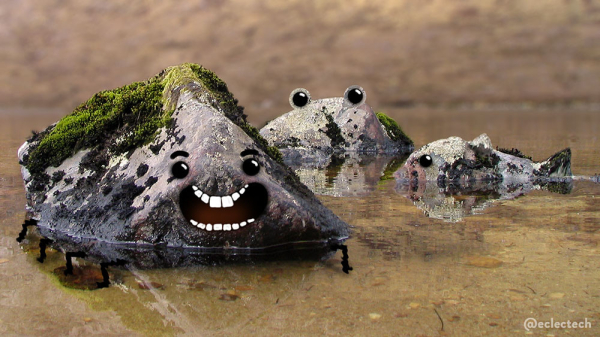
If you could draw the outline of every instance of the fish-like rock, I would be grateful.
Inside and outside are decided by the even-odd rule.
[[[18,153],[25,184],[28,210],[44,232],[68,240],[93,240],[107,244],[158,245],[171,247],[221,248],[230,250],[264,248],[299,242],[325,244],[331,240],[344,240],[349,234],[348,226],[319,202],[313,194],[283,162],[277,149],[268,146],[257,130],[247,123],[242,111],[224,83],[212,72],[196,64],[184,64],[169,68],[147,81],[96,94],[72,113],[34,136],[21,146]]]
[[[530,181],[547,178],[571,176],[571,150],[567,148],[558,152],[542,162],[535,162],[517,150],[493,150],[491,141],[485,133],[470,141],[466,141],[458,137],[453,137],[435,141],[424,146],[410,155],[403,166],[393,174],[398,183],[408,184],[411,190],[417,190],[424,187],[424,183],[428,181],[435,181],[440,188],[449,185],[463,185],[470,182],[483,181],[502,181],[514,183],[524,183]]]
[[[260,134],[272,145],[280,149],[286,163],[324,161],[334,153],[352,152],[374,154],[407,154],[414,149],[413,142],[402,130],[394,120],[382,113],[374,113],[370,106],[366,103],[366,92],[360,86],[350,86],[346,91],[343,97],[321,99],[312,101],[308,90],[301,88],[296,89],[290,94],[289,101],[293,110],[269,122],[260,130]]]

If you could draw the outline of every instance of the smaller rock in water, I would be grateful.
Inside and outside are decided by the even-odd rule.
[[[413,142],[404,133],[394,120],[382,113],[374,113],[370,106],[366,105],[366,93],[360,86],[351,86],[346,91],[344,97],[311,100],[310,93],[305,89],[300,88],[293,91],[290,96],[290,105],[295,109],[266,124],[260,131],[261,135],[272,145],[280,149],[286,162],[306,162],[321,161],[334,153],[351,152],[378,154],[406,154],[413,150]]]
[[[492,148],[491,140],[486,134],[482,134],[472,141],[466,141],[458,137],[453,137],[435,141],[424,146],[410,155],[403,167],[399,168],[394,175],[396,179],[407,183],[416,189],[419,183],[425,181],[437,181],[438,185],[442,188],[449,184],[458,184],[476,181],[501,181],[506,180],[517,183],[540,179],[563,177],[568,177],[572,176],[570,161],[572,151],[568,148],[558,152],[542,162],[534,162],[521,154],[519,150],[511,149],[509,154]]]

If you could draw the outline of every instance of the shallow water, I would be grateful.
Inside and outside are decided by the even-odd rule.
[[[38,262],[39,250],[34,244],[20,246],[16,241],[24,218],[24,193],[16,156],[17,149],[33,129],[39,130],[60,118],[60,112],[31,111],[0,117],[0,275],[0,333],[4,335],[77,334],[130,335],[238,335],[242,334],[269,335],[490,335],[527,334],[523,324],[529,317],[541,322],[590,322],[591,328],[531,328],[533,335],[600,335],[600,264],[598,246],[600,239],[600,184],[576,180],[569,195],[537,190],[513,200],[501,200],[455,223],[429,218],[408,199],[396,192],[394,180],[379,180],[371,174],[360,181],[360,164],[339,171],[319,186],[322,202],[355,228],[353,235],[347,242],[352,270],[349,274],[342,273],[340,252],[325,261],[273,262],[174,269],[130,270],[108,267],[113,284],[108,288],[90,291],[69,289],[61,285],[58,277],[65,265],[65,256],[49,248],[45,263]],[[598,129],[600,114],[582,111],[431,111],[397,110],[386,112],[396,119],[419,147],[427,142],[454,135],[470,140],[486,131],[495,146],[519,149],[539,161],[563,148],[571,146],[573,174],[588,176],[600,172]],[[99,268],[81,259],[74,259],[76,268],[87,266],[97,275]],[[351,193],[341,193],[342,187],[354,186]]]

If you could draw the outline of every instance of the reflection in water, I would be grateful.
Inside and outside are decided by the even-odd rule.
[[[40,244],[44,239],[40,238],[37,227],[29,227],[29,231],[22,239],[22,249],[30,254],[30,260],[64,287],[71,290],[71,294],[84,301],[94,310],[116,312],[126,325],[145,335],[172,335],[186,333],[193,335],[206,335],[207,331],[222,332],[247,328],[249,323],[276,309],[290,306],[289,296],[296,292],[309,293],[315,285],[306,283],[306,279],[317,270],[323,270],[323,264],[313,260],[285,260],[280,256],[273,256],[269,259],[229,256],[227,263],[222,259],[212,265],[201,265],[164,269],[141,269],[133,263],[121,261],[117,263],[97,263],[96,257],[82,253],[61,253],[62,247],[54,240],[45,247]],[[342,263],[348,265],[347,248],[341,244],[335,248],[343,250]],[[345,275],[330,263],[327,269],[329,275]],[[47,256],[41,264],[38,259],[45,249]],[[140,254],[146,260],[144,251],[137,250],[131,254]],[[119,255],[123,252],[115,251],[102,253]],[[105,283],[109,278],[111,286],[107,288]],[[79,248],[86,249],[90,247],[84,244]]]
[[[58,118],[38,122],[38,118],[22,118],[23,126],[0,120],[1,138],[0,200],[3,206],[0,217],[0,335],[89,335],[126,336],[149,335],[308,335],[393,336],[397,335],[506,336],[526,333],[522,324],[526,317],[535,317],[540,321],[558,320],[592,321],[592,328],[566,331],[561,329],[536,329],[533,335],[599,336],[600,271],[598,264],[600,237],[600,185],[591,181],[574,181],[570,194],[553,193],[547,190],[533,191],[524,197],[498,202],[481,215],[465,217],[462,222],[449,222],[427,217],[408,199],[398,193],[392,180],[376,182],[370,193],[342,198],[328,195],[320,196],[320,201],[353,227],[352,237],[346,241],[354,270],[347,275],[340,268],[341,253],[323,261],[270,261],[159,269],[138,269],[133,266],[107,267],[111,286],[91,291],[68,288],[58,282],[66,269],[66,256],[48,243],[44,264],[35,260],[40,257],[39,242],[28,234],[20,247],[16,241],[24,214],[25,196],[15,153],[31,129],[42,128]],[[573,151],[573,172],[587,175],[599,173],[597,127],[600,123],[600,114],[574,111],[529,113],[504,111],[500,114],[477,111],[452,113],[441,111],[410,113],[397,110],[393,117],[411,127],[410,134],[420,145],[452,133],[472,137],[485,131],[501,145],[517,146],[536,158],[548,157],[555,149],[570,146]],[[103,280],[101,266],[84,258],[72,257],[74,283],[95,285]],[[436,312],[444,322],[444,331]]]
[[[349,152],[344,154],[333,155],[323,162],[299,163],[295,162],[290,165],[295,171],[302,182],[312,190],[316,195],[327,195],[339,197],[360,196],[365,196],[372,192],[377,186],[380,181],[391,179],[393,172],[406,160],[407,156],[366,155]]]
[[[46,251],[50,247],[65,254],[66,264],[62,270],[65,276],[72,276],[71,279],[75,278],[75,282],[79,282],[79,278],[74,276],[73,258],[83,258],[88,262],[99,264],[102,278],[97,283],[96,287],[86,286],[86,290],[107,287],[110,283],[107,268],[113,266],[124,267],[128,269],[137,269],[176,268],[200,266],[210,266],[281,261],[305,260],[314,262],[331,258],[338,249],[342,251],[342,271],[347,274],[353,268],[349,266],[348,248],[340,241],[332,240],[325,244],[321,242],[296,242],[283,245],[257,249],[249,249],[231,248],[227,249],[207,248],[189,248],[159,247],[150,245],[118,244],[92,239],[82,239],[60,234],[43,227],[37,227],[35,220],[28,220],[22,225],[23,229],[19,234],[17,241],[30,248],[36,245],[40,248],[37,262],[44,263],[47,256]],[[60,277],[61,282],[68,282],[69,278]],[[78,269],[77,273],[82,274],[82,270]]]
[[[564,194],[570,193],[573,187],[573,180],[569,178],[551,179],[522,182],[496,181],[476,181],[457,184],[445,184],[441,186],[435,181],[422,181],[416,186],[411,186],[404,181],[398,180],[396,184],[396,191],[413,202],[416,207],[423,211],[426,216],[430,218],[443,220],[447,222],[458,222],[471,215],[482,214],[483,210],[492,206],[497,200],[511,200],[529,193],[534,190],[546,190],[552,192]]]

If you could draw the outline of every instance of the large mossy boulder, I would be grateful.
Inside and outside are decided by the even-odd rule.
[[[342,240],[349,235],[348,226],[321,204],[288,167],[283,164],[278,150],[268,145],[255,128],[247,123],[242,109],[222,81],[212,72],[196,64],[185,64],[169,68],[147,81],[135,83],[114,90],[99,92],[68,115],[42,132],[34,134],[18,151],[27,195],[27,207],[40,228],[56,237],[91,240],[105,243],[147,244],[179,247],[242,248],[261,248],[300,242],[326,243],[330,240]]]

